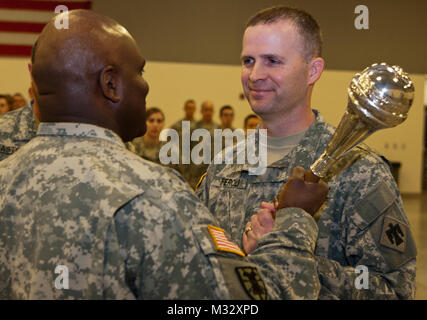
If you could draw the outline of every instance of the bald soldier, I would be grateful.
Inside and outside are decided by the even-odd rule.
[[[69,29],[56,30],[52,19],[40,34],[36,47],[32,74],[38,90],[36,94],[41,118],[36,137],[0,164],[0,299],[136,299],[289,299],[316,298],[319,290],[313,257],[317,228],[310,215],[302,209],[308,203],[319,207],[326,197],[327,187],[323,184],[305,184],[295,171],[294,183],[287,184],[283,190],[302,195],[303,201],[290,203],[286,192],[281,192],[274,230],[262,238],[253,253],[247,256],[225,233],[177,172],[147,161],[126,150],[123,143],[145,133],[145,101],[149,87],[142,76],[145,62],[132,36],[115,21],[91,11],[77,10],[69,12]],[[261,213],[254,218],[253,232],[262,232],[272,220]]]

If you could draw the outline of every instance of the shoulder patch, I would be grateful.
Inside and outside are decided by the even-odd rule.
[[[238,245],[230,240],[225,233],[225,230],[211,225],[208,225],[208,229],[211,236],[214,242],[216,249],[219,251],[229,252],[240,255],[240,256],[244,257],[246,256],[244,252],[240,249]]]
[[[207,173],[206,171],[200,178],[197,184],[196,185],[195,190],[196,192],[199,186],[203,180]]]
[[[244,288],[250,297],[256,300],[266,300],[267,296],[267,292],[263,281],[259,274],[257,269],[254,267],[236,267],[235,270]]]
[[[407,226],[398,220],[390,217],[385,217],[384,220],[383,226],[380,243],[385,246],[403,253],[405,250],[406,246],[407,230]]]

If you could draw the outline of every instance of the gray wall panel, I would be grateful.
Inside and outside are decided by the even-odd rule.
[[[161,61],[218,64],[239,64],[242,36],[247,19],[258,10],[279,3],[297,6],[310,12],[320,22],[324,35],[324,55],[329,69],[344,70],[359,70],[372,63],[383,61],[400,65],[406,70],[413,73],[427,73],[427,0],[371,0],[367,1],[341,0],[311,0],[289,1],[254,0],[180,0],[94,0],[93,9],[114,18],[126,26],[140,45],[146,58],[150,60]],[[361,3],[369,7],[370,30],[356,30],[354,26],[355,7]]]

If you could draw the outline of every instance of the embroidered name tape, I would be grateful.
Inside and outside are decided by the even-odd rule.
[[[19,148],[20,147],[16,147],[10,146],[0,145],[0,153],[12,154],[18,150]]]
[[[214,242],[215,246],[218,251],[222,251],[234,253],[239,255],[243,257],[245,257],[245,253],[233,242],[229,240],[225,233],[225,230],[211,225],[208,225],[208,229],[211,236]]]
[[[221,181],[221,186],[224,187],[238,187],[240,183],[240,179],[236,179],[222,178]]]

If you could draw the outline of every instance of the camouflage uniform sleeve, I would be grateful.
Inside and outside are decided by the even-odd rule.
[[[266,288],[250,296],[243,285],[236,269],[251,270],[250,275],[259,279],[256,266],[237,254],[216,250],[213,239],[209,236],[208,225],[218,226],[217,222],[184,181],[176,179],[177,173],[171,170],[164,177],[170,177],[169,183],[152,181],[152,189],[137,197],[119,210],[115,216],[116,232],[121,260],[125,262],[124,275],[127,285],[137,299],[234,299],[267,298]],[[255,278],[254,283],[259,283]]]
[[[214,284],[209,276],[209,272],[197,247],[187,217],[188,210],[191,206],[185,199],[180,203],[175,202],[172,196],[167,200],[165,194],[153,194],[149,192],[134,199],[116,213],[115,220],[115,226],[122,260],[125,261],[125,277],[127,285],[131,290],[137,299],[214,299]],[[197,290],[193,287],[197,283]]]
[[[374,186],[353,205],[349,203],[344,213],[347,227],[345,241],[341,244],[337,244],[345,247],[348,266],[344,266],[334,260],[321,257],[316,257],[318,273],[322,288],[321,296],[328,299],[414,299],[415,292],[416,245],[403,209],[402,201],[392,178],[386,176]]]
[[[298,208],[281,209],[277,214],[274,230],[260,238],[257,248],[246,258],[251,262],[257,265],[269,290],[270,296],[274,299],[317,299],[320,288],[319,280],[317,275],[316,264],[314,257],[314,253],[318,230],[317,224],[311,216],[303,210]]]
[[[136,154],[138,154],[135,144],[131,141],[129,141],[125,143],[126,148],[130,151]]]

